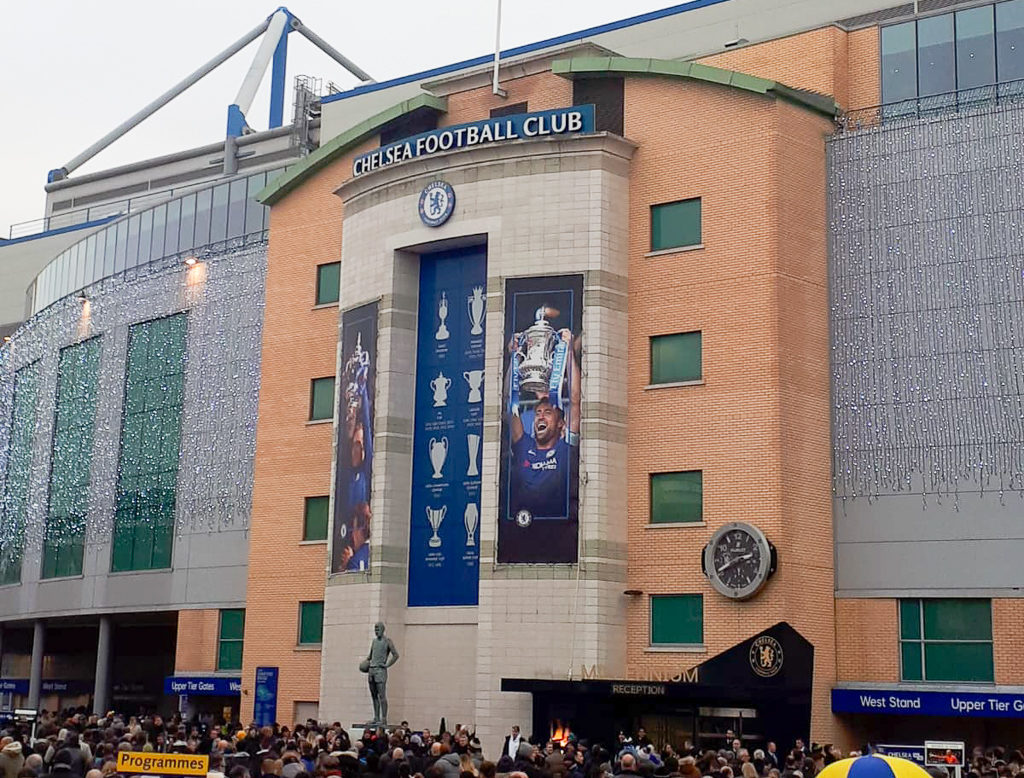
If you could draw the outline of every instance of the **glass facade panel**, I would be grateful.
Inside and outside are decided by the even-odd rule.
[[[170,256],[177,253],[179,249],[179,238],[181,203],[178,199],[167,203],[167,220],[165,234],[164,256]]]
[[[333,419],[334,392],[335,378],[331,377],[312,379],[311,386],[310,421]]]
[[[304,522],[303,541],[309,541],[327,540],[329,496],[305,497],[304,514]]]
[[[317,266],[317,271],[315,304],[319,305],[339,302],[340,288],[340,263],[329,263]]]
[[[229,195],[229,184],[223,184],[214,188],[212,198],[211,233],[211,242],[217,242],[225,240],[227,236],[227,223]]]
[[[230,183],[229,195],[227,238],[241,237],[244,233],[245,221],[247,183],[245,179],[238,179]]]
[[[267,209],[255,199],[266,183],[266,173],[258,173],[248,177],[247,185],[246,223],[245,228],[246,234],[262,231],[263,227],[263,211]]]
[[[650,474],[650,523],[703,522],[702,503],[702,471],[688,471],[686,472],[660,473]]]
[[[151,259],[155,260],[164,256],[165,229],[166,225],[167,206],[165,204],[154,209],[153,214],[152,239]]]
[[[950,643],[942,642],[936,643],[924,642],[924,681],[990,682],[994,680],[993,652],[991,643]]]
[[[152,256],[151,250],[152,238],[153,216],[153,212],[148,210],[140,214],[140,226],[138,256],[138,260],[137,264],[143,264],[149,262]]]
[[[184,196],[181,200],[181,212],[179,226],[179,242],[178,251],[186,251],[194,246],[195,217],[196,205],[196,194]]]
[[[29,491],[32,468],[32,448],[37,416],[38,367],[35,363],[19,370],[15,375],[12,408],[8,438],[8,456],[0,505],[0,585],[20,583],[24,545],[25,529],[27,525],[29,512]]]
[[[952,92],[957,88],[956,80],[953,23],[953,14],[944,14],[919,20],[917,31],[918,55],[918,91],[920,96],[928,96]]]
[[[989,85],[995,83],[995,48],[993,10],[992,5],[958,11],[955,15],[956,43],[956,68],[958,89],[969,89]]]
[[[697,332],[683,333],[651,337],[651,369],[650,384],[658,384],[701,380],[702,375],[702,332]]]
[[[116,227],[109,227],[104,230],[105,240],[104,249],[103,272],[104,277],[111,275],[114,270],[114,258],[116,246]]]
[[[995,5],[996,51],[997,73],[999,82],[1003,82],[1024,79],[1024,0],[1006,0]]]
[[[58,367],[57,390],[49,492],[49,504],[46,522],[41,578],[48,578],[81,575],[82,571],[90,486],[90,472],[101,349],[99,337],[61,349]]]
[[[125,262],[128,230],[126,222],[118,222],[116,225],[116,242],[114,262],[114,274],[123,272],[126,266]]]
[[[989,600],[977,599],[930,599],[922,601],[924,617],[924,636],[926,640],[992,640],[991,605]]]
[[[687,595],[659,595],[650,597],[651,615],[651,628],[650,641],[652,645],[698,645],[703,643],[703,599],[701,594],[689,594]]]
[[[170,568],[176,504],[176,488],[179,460],[181,417],[184,392],[184,359],[186,347],[187,319],[185,313],[136,325],[130,331],[127,363],[112,556],[112,571]]]
[[[882,103],[891,103],[915,98],[917,94],[917,86],[916,25],[913,21],[881,28]]]
[[[141,217],[137,215],[132,217],[128,221],[128,237],[126,249],[126,257],[125,268],[131,268],[137,266],[139,253],[139,241]]]
[[[922,648],[922,644],[917,642],[903,642],[901,645],[901,656],[902,680],[909,681],[919,681],[923,680]]]
[[[682,201],[651,206],[651,251],[699,245],[702,241],[701,224],[701,198],[694,198]]]
[[[204,246],[210,243],[211,214],[212,202],[212,190],[207,189],[197,193],[196,210],[196,221],[194,242],[194,246]]]
[[[920,605],[920,601],[916,600],[900,600],[900,631],[901,639],[906,640],[919,640],[921,636]]]
[[[323,601],[315,602],[299,602],[299,637],[298,641],[300,645],[313,644],[318,644],[322,643],[323,619]]]

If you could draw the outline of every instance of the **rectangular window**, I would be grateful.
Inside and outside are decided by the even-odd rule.
[[[702,504],[702,471],[687,471],[683,472],[655,473],[650,474],[650,523],[655,524],[665,523],[698,522],[703,521]]]
[[[651,251],[655,251],[700,245],[702,241],[701,224],[701,198],[694,198],[686,200],[651,206]]]
[[[38,374],[37,363],[19,369],[14,378],[14,391],[8,436],[8,458],[5,478],[0,496],[0,585],[20,583],[25,535],[29,510],[29,491],[32,468],[33,440],[37,417],[36,413]]]
[[[518,103],[510,104],[489,110],[489,118],[496,118],[528,113],[528,102],[520,102]]]
[[[651,355],[650,384],[658,384],[697,381],[702,378],[702,332],[691,332],[650,337]]]
[[[651,629],[650,642],[652,646],[695,645],[703,645],[703,596],[698,594],[686,595],[659,595],[650,597],[651,615]]]
[[[944,14],[919,20],[917,29],[918,59],[918,93],[922,97],[952,92],[956,90],[953,20],[953,14]]]
[[[916,23],[912,21],[881,28],[882,101],[887,104],[917,98],[917,88]]]
[[[989,85],[995,83],[995,50],[993,12],[993,6],[983,6],[960,11],[955,14],[957,88],[963,90]]]
[[[998,79],[1000,83],[1024,79],[1024,0],[1009,0],[995,4],[996,58],[998,66]]]
[[[327,536],[329,497],[325,496],[305,497],[304,526],[303,541],[326,540]]]
[[[240,670],[242,666],[245,613],[245,609],[221,609],[220,617],[217,670]]]
[[[129,334],[111,566],[112,571],[163,569],[171,566],[184,387],[184,359],[186,350],[187,318],[184,313],[135,325]]]
[[[990,682],[994,680],[991,615],[991,601],[983,599],[910,599],[900,601],[900,647],[902,671],[901,676],[903,681],[937,681]]]
[[[331,377],[318,378],[311,380],[310,421],[333,419],[334,394],[335,378]]]
[[[335,303],[339,302],[340,284],[340,262],[317,265],[317,270],[315,304],[319,305]]]
[[[94,424],[95,420],[100,356],[100,339],[93,339],[62,349],[59,355],[56,405],[49,489],[49,500],[43,548],[41,578],[49,578],[82,575],[84,542],[86,532]]]
[[[299,645],[316,645],[322,643],[323,623],[323,601],[316,601],[312,602],[299,602]]]

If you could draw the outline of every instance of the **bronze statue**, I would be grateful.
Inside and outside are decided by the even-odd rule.
[[[371,724],[378,725],[383,725],[387,723],[388,705],[386,693],[387,675],[387,669],[399,660],[399,654],[390,638],[385,637],[385,626],[383,622],[377,622],[374,628],[375,636],[366,659],[361,662],[359,668],[361,672],[368,673],[368,683],[374,710],[374,718]]]

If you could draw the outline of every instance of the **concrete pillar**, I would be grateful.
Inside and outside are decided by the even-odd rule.
[[[93,712],[102,717],[107,711],[109,706],[109,696],[110,682],[109,678],[111,647],[112,621],[110,616],[101,616],[99,624],[93,705]]]
[[[28,700],[28,708],[38,711],[40,702],[45,636],[45,625],[43,620],[35,620],[34,625],[33,640],[30,671],[30,676]]]

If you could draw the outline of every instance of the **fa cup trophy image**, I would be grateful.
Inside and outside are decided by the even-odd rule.
[[[472,295],[468,297],[467,303],[470,320],[472,326],[470,335],[481,335],[483,332],[483,323],[486,306],[486,300],[483,294],[483,286],[474,287]]]
[[[428,383],[433,393],[433,407],[445,407],[447,404],[447,396],[448,390],[451,386],[452,380],[444,375],[440,370],[437,377]]]
[[[427,507],[426,510],[428,521],[434,533],[428,541],[428,546],[432,548],[438,548],[442,545],[442,541],[438,534],[438,531],[447,513],[447,504],[438,509]]]
[[[518,368],[520,379],[520,387],[523,392],[538,396],[547,394],[550,380],[555,349],[558,341],[557,334],[546,318],[547,310],[545,306],[541,306],[535,313],[535,322],[522,333],[518,346],[520,361]]]

